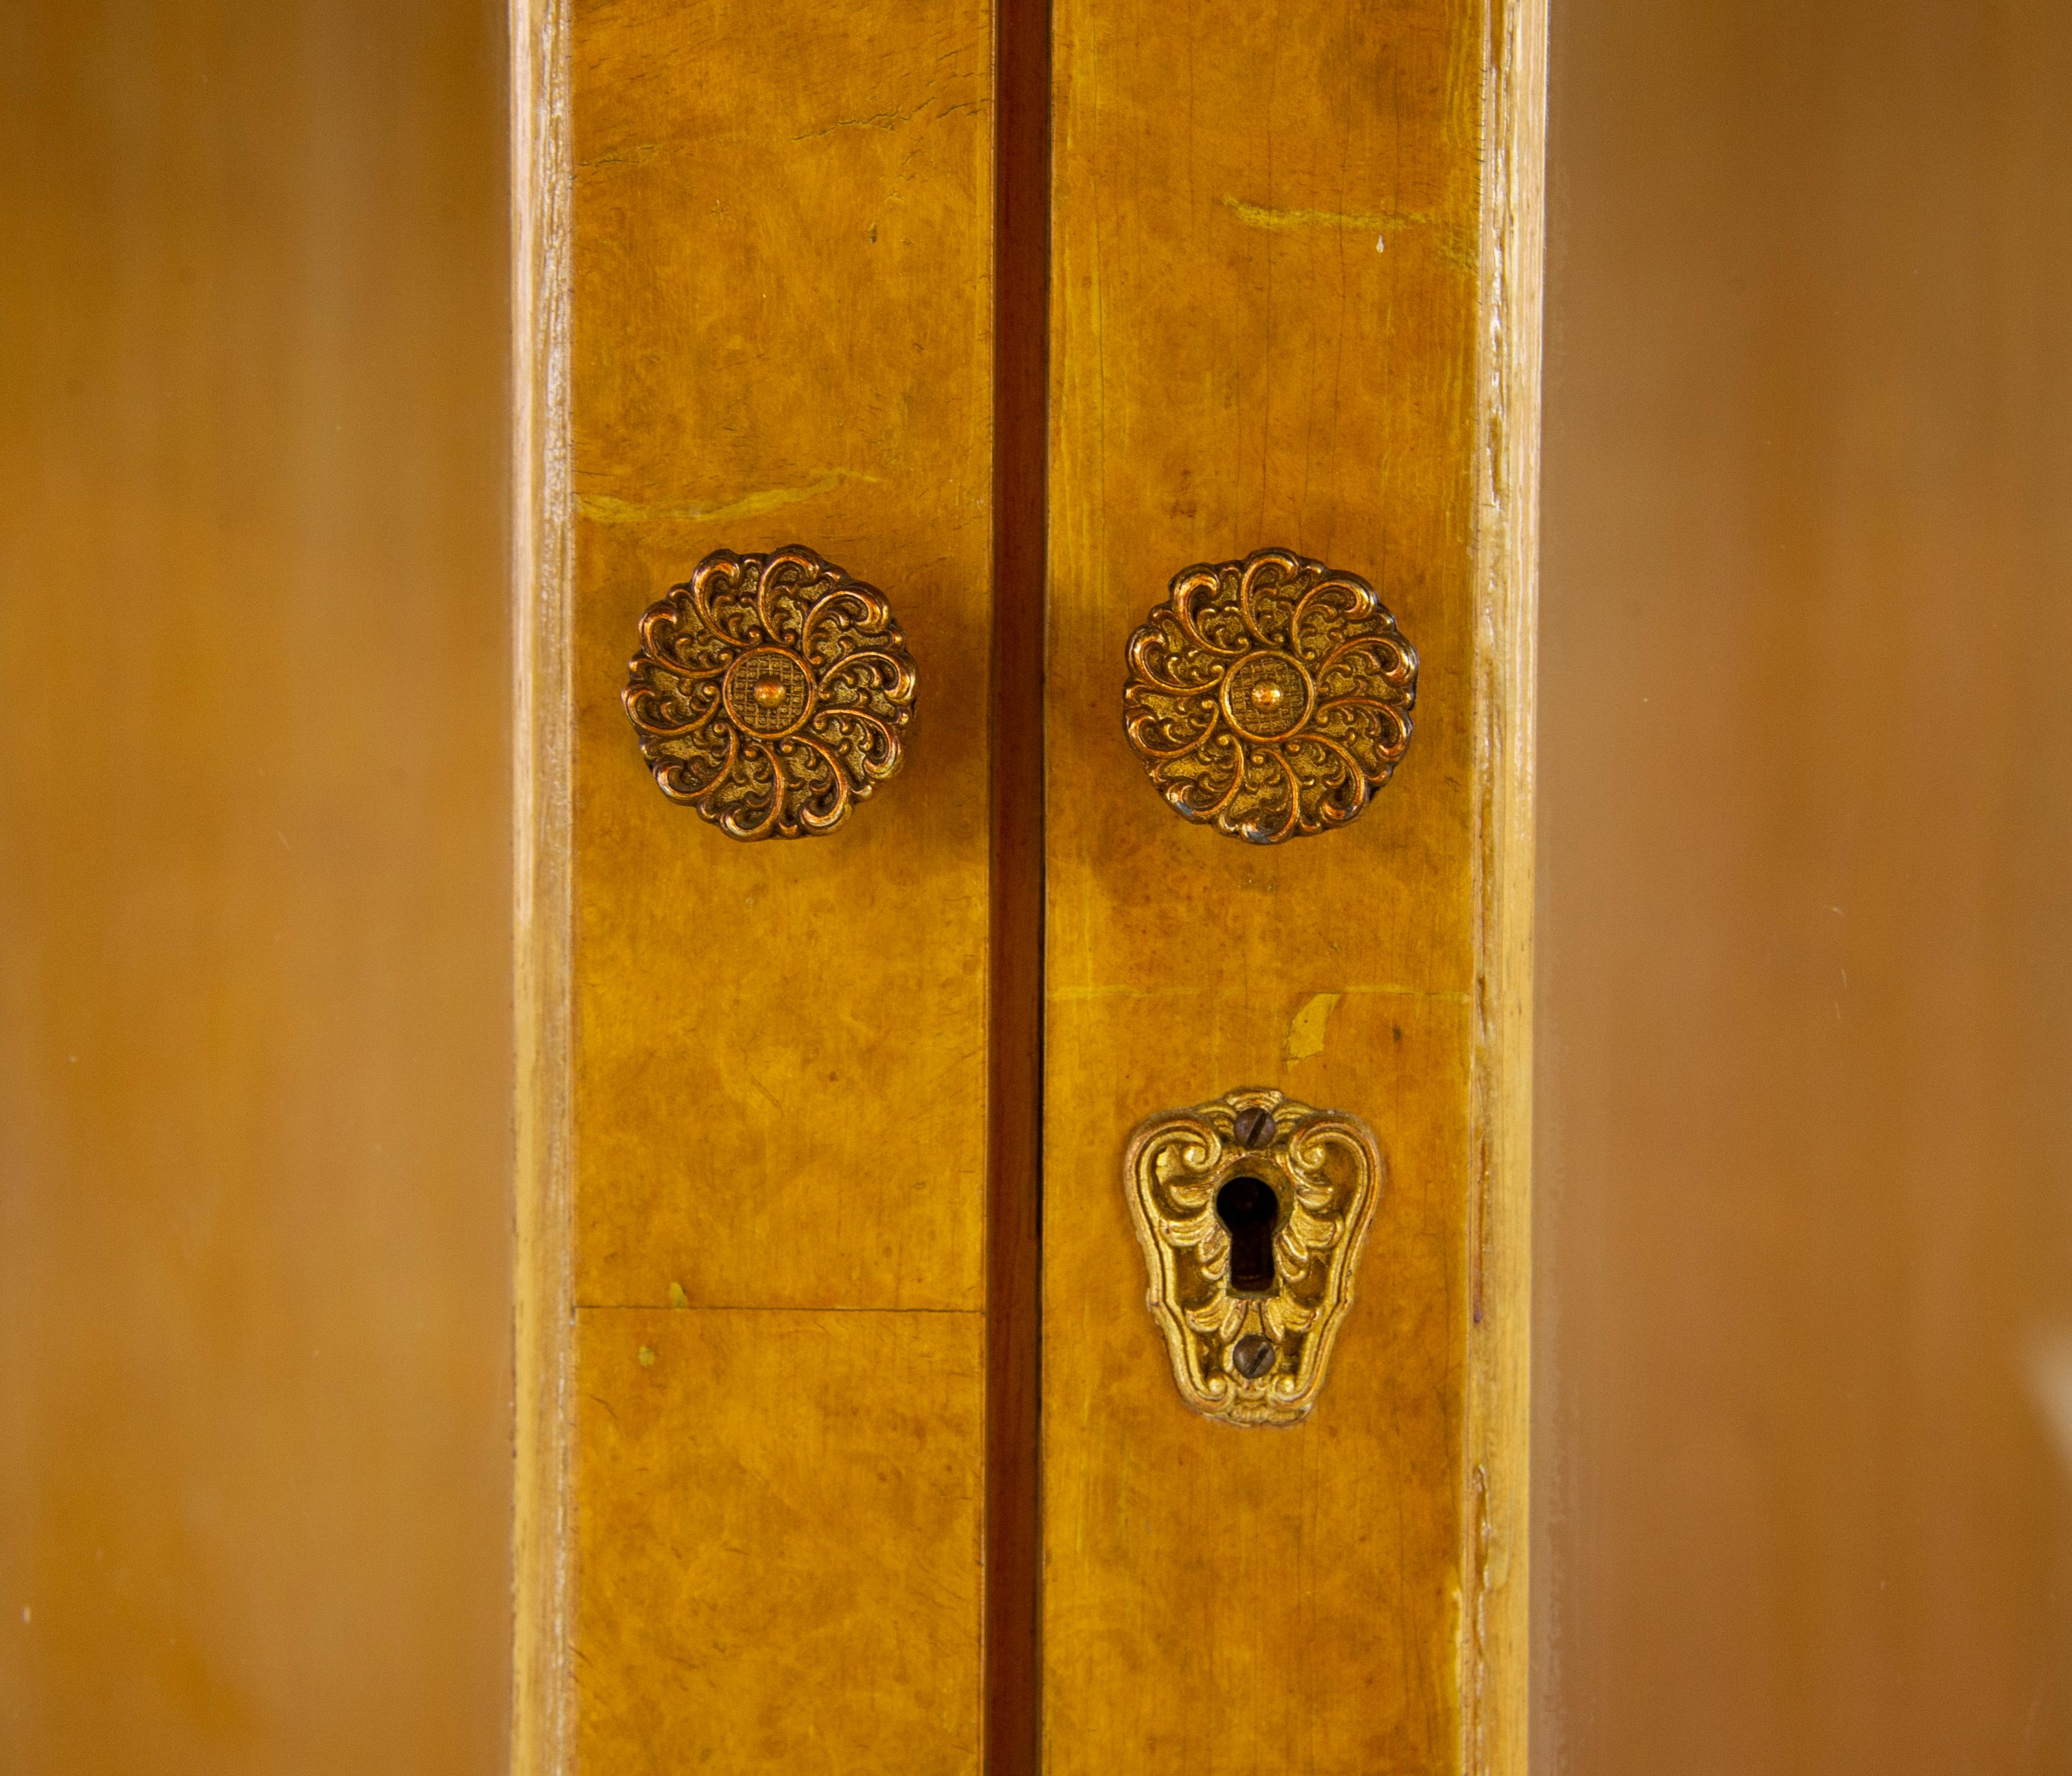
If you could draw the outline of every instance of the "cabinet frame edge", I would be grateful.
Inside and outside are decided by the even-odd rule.
[[[1462,1768],[1472,1776],[1527,1776],[1531,1622],[1529,1601],[1536,701],[1548,0],[1490,0],[1485,18],[1478,409],[1474,812],[1476,985],[1470,1083],[1470,1320],[1465,1437],[1461,1659]]]
[[[516,1776],[559,1776],[572,1766],[573,1716],[569,1647],[573,1335],[572,898],[571,790],[574,737],[571,642],[574,558],[569,454],[569,391],[572,196],[569,0],[511,0],[508,16],[511,223],[511,582],[512,639],[514,1099],[514,1478],[512,1536],[513,1645],[510,1767]]]

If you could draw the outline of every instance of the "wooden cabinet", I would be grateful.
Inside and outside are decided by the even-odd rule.
[[[0,130],[12,130],[0,258],[0,1770],[209,1776],[500,1767],[509,1711],[507,898],[514,789],[520,832],[523,1229],[519,1764],[543,1769],[1519,1769],[1522,1121],[1536,80],[1531,17],[1419,5],[544,8],[520,17],[521,376],[506,380],[504,26],[478,4],[181,3],[13,9]],[[1551,390],[1540,943],[1535,1763],[1544,1776],[2063,1771],[2071,1745],[2066,1521],[2071,707],[2055,684],[2071,602],[2064,431],[2072,8],[1572,0],[1557,13],[1560,374]],[[621,701],[640,614],[714,550],[805,541],[885,590],[918,666],[903,766],[829,837],[739,845],[658,793]],[[1127,730],[1128,648],[1180,568],[1286,548],[1370,578],[1418,656],[1415,732],[1371,806],[1343,830],[1248,846],[1162,800]],[[1375,1141],[1365,1248],[1314,1409],[1293,1429],[1235,1427],[1227,1334],[1130,1153],[1151,1117],[1271,1092],[1358,1119]],[[501,565],[503,442],[515,392],[522,599]],[[1260,666],[1252,732],[1307,707],[1286,669]]]
[[[1240,1771],[1523,1770],[1527,994],[1541,19],[1502,0],[1177,9],[1144,0],[757,4],[593,4],[531,16],[519,55],[522,812],[519,1763],[526,1770]],[[746,842],[660,791],[622,698],[643,612],[718,550],[758,559],[797,542],[884,593],[919,678],[899,767],[827,833]],[[1124,1176],[1131,1134],[1147,1117],[1207,1110],[1186,1328],[1161,1335]],[[1315,1161],[1312,1227],[1358,1285],[1343,1311],[1291,1302],[1305,1248],[1276,1244],[1249,1288],[1206,1191],[1235,1175],[1249,1104],[1273,1238],[1293,1238],[1310,1108],[1359,1133]],[[1186,569],[1215,565],[1202,670],[1133,736],[1125,680],[1182,672],[1171,652],[1125,652]],[[664,665],[686,728],[719,709],[742,772],[783,771],[783,746],[714,676],[758,641],[720,615],[707,676]],[[1229,1400],[1284,1386],[1290,1424],[1231,1423],[1175,1386],[1189,1350]],[[1324,1176],[1372,1145],[1363,1250]],[[1187,743],[1199,771],[1162,796],[1145,758]],[[1397,628],[1341,632],[1367,586]],[[1305,1336],[1332,1358],[1297,1385]]]

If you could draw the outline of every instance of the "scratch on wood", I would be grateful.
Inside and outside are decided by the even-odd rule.
[[[878,482],[881,478],[862,471],[837,468],[803,486],[758,491],[716,505],[704,506],[687,503],[652,503],[630,501],[608,495],[578,495],[576,503],[578,512],[596,522],[609,524],[665,521],[730,521],[754,516],[825,493],[847,481]]]
[[[593,170],[615,166],[641,166],[648,164],[665,154],[680,152],[681,145],[654,142],[640,144],[606,151],[575,163],[578,171]]]
[[[1052,1003],[1087,1002],[1112,999],[1190,998],[1209,994],[1248,1003],[1252,996],[1248,989],[1237,988],[1219,993],[1210,987],[1146,987],[1121,984],[1099,984],[1052,987],[1046,997]],[[1414,998],[1430,1002],[1467,1005],[1473,997],[1467,990],[1428,989],[1404,984],[1384,983],[1350,985],[1333,989],[1331,997],[1383,997]]]
[[[793,139],[799,141],[814,139],[841,130],[865,128],[890,130],[909,121],[914,114],[913,110],[889,109],[861,117],[837,120],[823,126],[798,134]]]
[[[1221,200],[1245,225],[1276,232],[1314,228],[1357,229],[1364,232],[1380,232],[1431,225],[1435,218],[1428,212],[1341,212],[1314,209],[1272,208],[1252,204],[1227,195]]]

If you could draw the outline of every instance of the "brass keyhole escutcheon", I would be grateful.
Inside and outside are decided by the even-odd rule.
[[[1146,1120],[1133,1134],[1124,1157],[1124,1190],[1149,1277],[1147,1303],[1166,1343],[1174,1379],[1186,1404],[1205,1416],[1240,1426],[1295,1424],[1314,1409],[1353,1296],[1355,1272],[1384,1178],[1380,1147],[1368,1125],[1349,1112],[1314,1109],[1268,1088],[1249,1088]]]
[[[1243,559],[1184,569],[1131,639],[1123,708],[1126,733],[1160,794],[1184,817],[1257,844],[1324,832],[1356,818],[1389,778],[1410,744],[1418,657],[1366,579],[1283,549],[1268,549]]]

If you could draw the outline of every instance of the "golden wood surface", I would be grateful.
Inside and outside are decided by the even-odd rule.
[[[849,1771],[975,1769],[981,1716],[976,1504],[982,1483],[990,491],[990,22],[978,0],[845,8],[746,0],[696,10],[627,1],[575,8],[570,60],[574,174],[569,417],[574,502],[574,1289],[580,1323],[574,1379],[575,1766],[600,1772],[812,1753]],[[839,832],[807,845],[740,845],[656,795],[619,702],[639,613],[714,547],[754,551],[806,541],[891,599],[927,690],[901,775]],[[636,1322],[655,1361],[640,1367],[625,1348]]]
[[[27,1776],[486,1772],[502,1759],[508,1670],[509,991],[507,589],[502,567],[504,253],[496,17],[479,5],[201,4],[10,6],[0,61],[0,137],[10,174],[0,211],[0,1769]]]
[[[1530,52],[1536,11],[1502,15],[1492,38],[1504,78],[1486,80],[1484,14],[1439,0],[1364,10],[1284,6],[1265,33],[1246,9],[1067,2],[1057,12],[1044,1338],[1044,1689],[1046,1767],[1056,1776],[1115,1768],[1199,1771],[1522,1769],[1515,1597],[1486,1556],[1492,1500],[1508,1537],[1522,1503],[1523,1186],[1517,1173],[1519,972],[1489,948],[1520,904],[1490,873],[1525,868],[1519,624],[1529,621],[1528,565],[1493,534],[1506,519],[1529,533],[1530,484],[1481,454],[1529,421],[1531,347],[1482,343],[1527,290],[1491,278],[1489,254],[1521,245],[1512,184],[1479,178],[1486,140],[1538,164]],[[1419,734],[1394,780],[1356,825],[1297,844],[1253,849],[1179,820],[1144,781],[1116,717],[1125,640],[1179,564],[1240,557],[1271,541],[1368,577],[1420,651]],[[1379,1134],[1389,1175],[1326,1396],[1297,1430],[1236,1431],[1184,1408],[1149,1322],[1115,1163],[1131,1126],[1149,1112],[1244,1085],[1272,1085],[1367,1118]],[[1496,1165],[1500,1216],[1476,1207]],[[1482,1350],[1498,1314],[1509,1358]],[[1499,1641],[1463,1635],[1494,1613]],[[1482,1712],[1463,1716],[1464,1668]]]
[[[975,1641],[979,1614],[982,1326],[975,1316],[941,1313],[701,1312],[662,1309],[585,1313],[580,1334],[585,1429],[577,1472],[584,1618],[580,1741],[586,1766],[639,1776],[697,1767],[781,1771],[827,1768],[939,1773],[973,1770],[980,1711]]]

